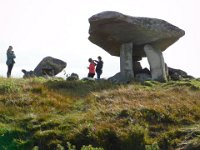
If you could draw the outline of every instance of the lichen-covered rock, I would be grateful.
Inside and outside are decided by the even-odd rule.
[[[37,66],[34,70],[34,72],[36,76],[45,76],[43,75],[53,76],[57,75],[59,73],[66,67],[67,63],[59,59],[58,59],[51,57],[45,57]]]
[[[24,72],[23,78],[40,77],[38,76],[48,77],[52,77],[58,74],[59,73],[66,67],[67,63],[59,59],[58,59],[51,57],[45,57],[37,66],[33,71],[31,70],[32,71],[27,71],[24,69],[22,69],[23,74]]]
[[[114,83],[128,83],[129,81],[128,80],[124,80],[124,77],[123,79],[120,72],[117,73],[113,76],[109,78],[108,77],[108,81],[110,81]]]
[[[79,75],[76,73],[72,73],[68,78],[67,76],[67,80],[70,81],[79,80]]]
[[[176,69],[169,67],[168,66],[168,70],[169,76],[171,80],[175,80],[175,81],[183,79],[183,78],[194,79],[194,77],[190,75],[189,75],[184,71],[180,69]]]
[[[186,33],[181,29],[165,21],[160,19],[140,17],[133,17],[122,14],[117,12],[111,11],[104,11],[106,12],[99,13],[89,18],[90,27],[89,31],[90,37],[89,35],[89,40],[93,43],[101,47],[112,55],[116,56],[120,56],[120,48],[123,43],[133,43],[133,56],[135,60],[139,60],[146,55],[144,51],[144,45],[149,44],[156,49],[163,51],[175,42]]]

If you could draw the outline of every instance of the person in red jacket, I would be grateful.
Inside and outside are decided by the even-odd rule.
[[[88,60],[90,64],[88,68],[89,70],[88,77],[89,77],[93,78],[95,74],[95,67],[96,65],[92,59],[93,58],[89,58]]]

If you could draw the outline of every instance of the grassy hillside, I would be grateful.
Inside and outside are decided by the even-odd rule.
[[[136,150],[193,149],[200,149],[200,81],[196,80],[191,80],[163,83],[149,81],[142,84],[133,82],[127,85],[113,84],[107,81],[66,81],[59,79],[55,80],[46,80],[41,78],[33,79],[10,79],[0,78],[0,150],[61,150],[68,149],[73,150],[77,149],[88,150]]]

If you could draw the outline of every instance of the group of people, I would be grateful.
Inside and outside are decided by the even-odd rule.
[[[94,60],[91,58],[88,59],[89,63],[90,63],[88,68],[89,70],[88,77],[93,78],[95,75],[95,71],[97,75],[97,79],[100,79],[101,73],[102,75],[103,62],[101,56],[96,57],[98,58],[98,60]],[[8,67],[7,73],[7,77],[8,79],[11,75],[12,69],[15,63],[14,58],[15,60],[16,56],[13,50],[13,47],[11,46],[10,45],[7,51],[7,59],[6,63]]]
[[[94,60],[91,58],[88,59],[89,63],[90,63],[88,68],[89,70],[88,77],[93,78],[95,75],[95,71],[97,75],[97,79],[100,79],[101,73],[102,75],[103,62],[101,56],[98,56],[98,60]]]

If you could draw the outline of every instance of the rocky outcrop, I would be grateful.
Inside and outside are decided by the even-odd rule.
[[[23,78],[31,78],[36,77],[34,72],[32,71],[27,71],[24,69],[22,69],[23,74],[24,72]]]
[[[126,82],[134,79],[135,71],[137,72],[139,66],[137,62],[143,58],[143,57],[147,57],[150,65],[151,77],[154,80],[163,81],[167,81],[167,74],[165,66],[164,58],[162,52],[176,41],[186,33],[183,30],[163,20],[154,18],[134,17],[122,14],[117,12],[111,11],[104,11],[106,12],[99,13],[89,18],[90,27],[89,30],[89,40],[93,43],[101,47],[110,54],[114,56],[120,56],[120,74],[118,74],[122,80]],[[133,66],[135,64],[138,66]]]
[[[79,80],[79,75],[76,73],[72,73],[71,75],[67,77],[67,81],[72,81]]]
[[[24,68],[22,71],[24,74],[24,78],[29,77],[38,76],[36,77],[43,76],[51,76],[49,77],[55,76],[59,73],[66,67],[67,63],[59,59],[58,59],[51,57],[45,57],[37,66],[33,71],[26,71]]]
[[[45,75],[54,76],[61,72],[66,66],[67,65],[66,62],[62,61],[62,60],[51,57],[45,57],[37,66],[34,70],[35,75],[37,76],[41,76]]]
[[[190,79],[194,79],[194,77],[190,75],[189,75],[184,71],[180,69],[176,69],[169,67],[168,68],[169,78],[172,80],[176,80],[174,81],[180,80],[186,78]]]
[[[110,81],[114,83],[122,83],[126,82],[122,79],[120,71],[119,73],[117,73],[113,76],[109,78],[108,77],[108,81]]]
[[[134,81],[141,82],[147,81],[148,80],[152,80],[150,71],[148,70],[150,69],[145,68],[143,69],[137,70],[139,71],[135,74]],[[110,81],[114,83],[127,83],[130,81],[126,80],[126,81],[122,78],[121,73],[121,72],[118,73],[113,76],[107,79]]]

